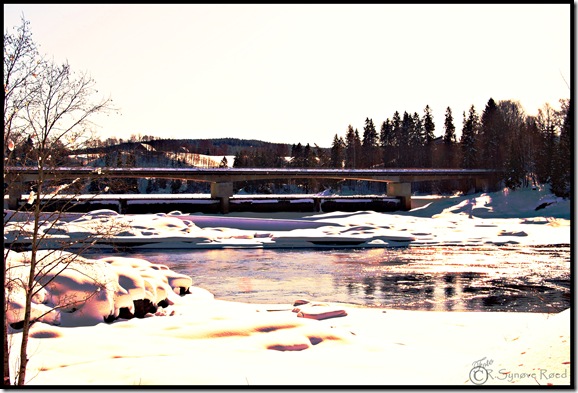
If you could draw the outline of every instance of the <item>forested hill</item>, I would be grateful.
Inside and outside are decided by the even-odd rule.
[[[175,152],[186,149],[188,152],[193,153],[217,156],[235,155],[243,150],[254,149],[269,149],[275,151],[284,150],[290,153],[291,149],[291,144],[274,143],[251,139],[225,138],[217,138],[213,139],[157,139],[145,142],[158,151],[171,151]]]
[[[282,153],[289,156],[292,148],[292,144],[275,143],[252,139],[225,138],[203,139],[169,139],[143,138],[138,141],[136,139],[128,141],[109,137],[106,141],[94,140],[90,147],[77,150],[75,154],[87,153],[91,154],[98,153],[109,153],[118,150],[135,150],[140,149],[147,145],[157,152],[182,153],[186,153],[199,154],[213,156],[233,156],[243,151],[262,151],[267,150]]]

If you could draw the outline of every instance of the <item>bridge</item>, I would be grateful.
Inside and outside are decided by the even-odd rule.
[[[43,169],[41,174],[37,167],[4,167],[5,181],[11,185],[9,192],[9,208],[15,208],[22,193],[23,183],[38,181],[41,175],[44,179],[72,179],[81,178],[92,179],[115,178],[161,178],[211,182],[211,198],[220,199],[223,212],[227,212],[229,199],[233,194],[233,182],[240,181],[286,179],[323,179],[375,181],[388,183],[386,195],[400,199],[403,209],[407,210],[411,209],[411,186],[412,182],[469,179],[475,181],[476,189],[487,190],[497,178],[500,173],[492,169],[447,169],[443,168],[431,169],[408,168],[400,169],[334,169],[312,168],[144,168],[60,167]]]

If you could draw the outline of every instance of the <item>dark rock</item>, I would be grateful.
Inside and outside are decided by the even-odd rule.
[[[182,296],[187,294],[191,294],[190,289],[191,288],[180,287],[180,292],[178,293]]]
[[[163,300],[158,303],[158,307],[165,308],[167,308],[169,305],[168,299],[164,299],[166,300]]]
[[[154,314],[157,310],[157,306],[153,304],[150,300],[146,299],[139,299],[133,301],[135,306],[135,310],[134,315],[137,318],[144,318],[147,313],[151,313]]]
[[[545,202],[541,204],[535,208],[535,211],[537,211],[545,208],[551,204],[553,203],[550,202]]]
[[[130,311],[128,307],[123,307],[119,309],[119,314],[118,318],[129,319],[131,319],[135,317],[135,315]]]
[[[114,315],[110,315],[106,317],[104,317],[104,322],[107,323],[112,323],[115,319],[116,321],[116,317]]]

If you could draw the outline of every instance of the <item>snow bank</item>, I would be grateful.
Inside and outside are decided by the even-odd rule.
[[[161,265],[154,265],[147,261],[134,258],[110,257],[99,259],[87,259],[68,251],[38,251],[36,258],[36,266],[32,290],[37,293],[32,297],[32,320],[62,326],[75,326],[92,325],[106,321],[111,321],[120,317],[124,318],[143,317],[149,313],[155,313],[159,307],[171,305],[178,294],[186,293],[192,284],[192,278],[172,271]],[[5,258],[7,278],[6,297],[8,306],[7,317],[9,324],[17,328],[22,326],[25,303],[25,287],[23,283],[27,283],[30,272],[31,252],[18,253],[11,251],[5,251]]]

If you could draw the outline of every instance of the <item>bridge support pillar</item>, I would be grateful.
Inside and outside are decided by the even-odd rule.
[[[396,197],[400,199],[402,209],[407,211],[411,209],[411,183],[401,183],[391,182],[387,184],[387,195],[389,196]]]
[[[230,198],[233,194],[233,182],[215,182],[211,184],[211,198],[215,198],[220,200],[220,207],[221,213],[225,214],[229,213],[229,202]]]
[[[490,182],[488,178],[476,178],[475,181],[475,191],[478,192],[488,192],[490,187]]]
[[[4,208],[12,210],[19,210],[19,203],[22,195],[24,191],[24,186],[22,182],[17,180],[11,181],[9,180],[8,188],[7,189],[8,199],[4,201]]]

